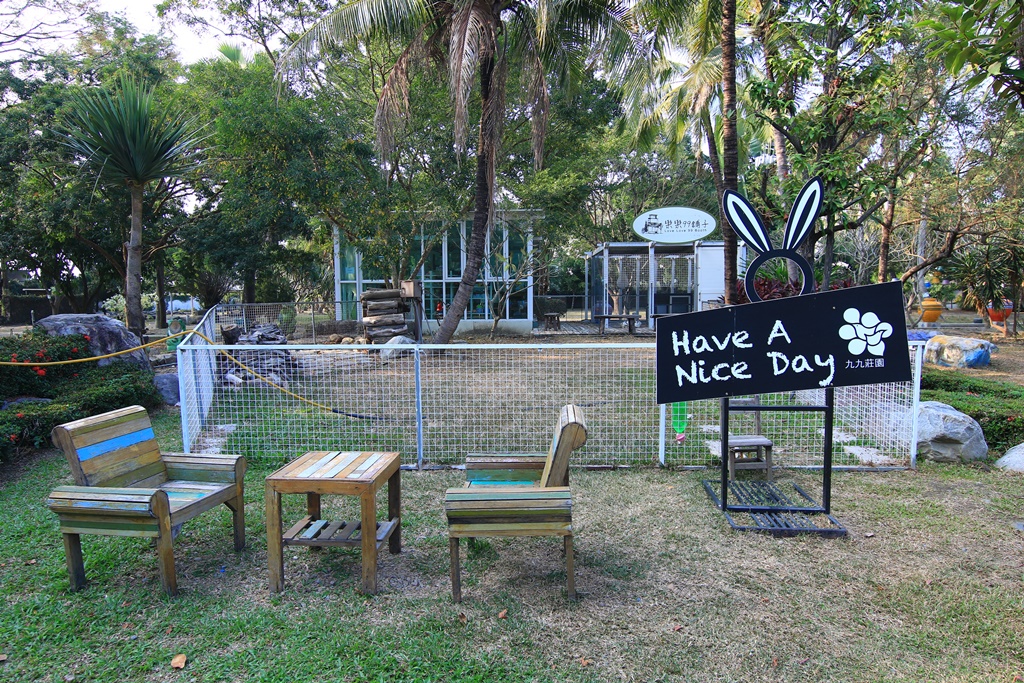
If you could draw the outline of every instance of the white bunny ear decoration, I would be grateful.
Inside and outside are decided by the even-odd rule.
[[[767,230],[753,206],[741,195],[731,190],[726,190],[723,200],[723,206],[726,217],[733,228],[749,245],[760,253],[766,253],[773,250]]]
[[[794,262],[801,270],[803,277],[802,294],[814,293],[815,285],[813,269],[807,259],[797,252],[799,245],[806,239],[819,215],[823,204],[824,186],[820,178],[815,177],[805,184],[796,198],[784,231],[783,246],[777,250],[773,248],[767,229],[754,208],[741,194],[727,190],[724,194],[722,203],[723,213],[735,232],[758,254],[748,268],[745,276],[746,294],[752,302],[761,301],[754,286],[755,274],[760,267],[772,259],[783,258]]]
[[[796,250],[810,232],[821,211],[824,191],[823,183],[819,177],[815,177],[806,183],[799,193],[793,206],[785,228],[784,235],[783,250]]]

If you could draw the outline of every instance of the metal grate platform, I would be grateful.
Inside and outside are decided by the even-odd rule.
[[[792,488],[797,495],[791,498],[777,483],[756,481],[744,482],[730,481],[728,493],[731,502],[723,512],[732,529],[740,531],[758,531],[781,537],[812,533],[827,537],[842,537],[847,535],[846,528],[797,485],[792,483]],[[704,480],[704,488],[717,508],[722,509],[721,499],[717,489],[720,483]]]

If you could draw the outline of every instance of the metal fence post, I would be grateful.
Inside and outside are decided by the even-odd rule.
[[[662,467],[666,467],[666,443],[665,439],[667,404],[661,404],[659,412],[659,428],[660,432],[659,439],[659,462]]]
[[[909,446],[910,452],[910,468],[916,470],[917,466],[917,452],[918,434],[919,426],[918,417],[923,366],[923,360],[925,345],[922,343],[918,343],[915,348],[914,369],[911,416],[911,441]]]
[[[423,467],[424,447],[424,425],[422,405],[422,384],[421,365],[422,351],[421,347],[417,343],[414,355],[415,377],[416,429],[417,427],[417,469],[421,471]]]

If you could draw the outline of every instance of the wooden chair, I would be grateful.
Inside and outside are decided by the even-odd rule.
[[[761,412],[753,410],[753,418],[755,434],[730,436],[729,441],[728,464],[728,474],[730,480],[734,480],[736,471],[740,470],[763,469],[769,482],[773,481],[772,467],[772,456],[773,442],[762,434]],[[756,406],[761,404],[758,395],[753,397],[728,399],[731,406]]]
[[[59,518],[72,590],[79,590],[86,585],[80,533],[155,538],[163,589],[170,595],[178,593],[172,548],[173,528],[222,503],[233,511],[235,550],[241,550],[245,546],[243,488],[246,460],[243,456],[160,453],[147,412],[142,406],[133,406],[57,426],[50,436],[64,454],[72,470],[76,486],[60,486],[50,493],[46,504]]]
[[[449,527],[452,590],[454,602],[461,602],[459,547],[460,539],[482,536],[559,536],[563,538],[566,560],[568,597],[575,600],[573,543],[571,517],[572,500],[568,482],[568,468],[570,453],[586,444],[587,431],[582,411],[576,405],[563,407],[547,454],[529,454],[469,455],[466,464],[467,483],[465,487],[448,489],[445,499],[445,510]]]

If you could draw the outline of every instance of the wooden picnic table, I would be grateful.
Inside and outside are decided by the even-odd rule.
[[[300,545],[318,547],[345,546],[360,547],[362,552],[362,585],[364,593],[373,594],[377,592],[377,553],[387,541],[391,554],[400,553],[400,453],[392,452],[310,451],[266,478],[266,504],[270,585],[272,593],[283,590],[283,545]],[[358,521],[329,521],[320,519],[320,498],[322,494],[359,496],[361,515]],[[285,494],[307,494],[307,515],[283,532],[280,495]],[[386,483],[388,487],[388,520],[380,523],[376,521],[376,492]]]

